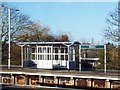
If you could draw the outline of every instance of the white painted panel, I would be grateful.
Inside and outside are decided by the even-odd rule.
[[[60,66],[67,66],[67,61],[63,60],[53,60],[53,65],[57,65],[60,64]]]
[[[37,68],[50,69],[52,69],[52,60],[38,60],[38,63]]]
[[[57,60],[53,60],[53,65],[55,65],[59,64],[59,61]]]
[[[64,61],[60,61],[62,62],[62,66],[67,66],[67,64],[65,60],[62,60]]]

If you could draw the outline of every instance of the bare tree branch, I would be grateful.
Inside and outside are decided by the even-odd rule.
[[[120,9],[118,7],[114,12],[110,12],[109,17],[106,19],[108,26],[104,31],[104,34],[105,38],[113,41],[116,42],[120,41],[120,28],[119,30],[120,24],[120,19],[119,21],[120,17],[119,19],[120,15],[119,17],[120,13]],[[119,2],[119,4],[120,4],[120,3]]]

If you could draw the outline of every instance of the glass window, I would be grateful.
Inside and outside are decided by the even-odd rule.
[[[47,55],[44,55],[44,60],[47,60]]]
[[[64,60],[64,55],[61,55],[61,60]]]
[[[68,48],[65,48],[65,53],[68,53]]]
[[[49,55],[47,55],[47,60],[50,60]]]
[[[58,55],[55,55],[55,60],[58,60]]]
[[[32,53],[35,53],[35,49],[37,48],[33,47],[32,49]]]
[[[61,53],[64,53],[64,48],[61,48]]]
[[[51,55],[47,55],[47,60],[51,60]]]
[[[50,53],[50,48],[48,46],[47,51],[47,53]]]
[[[28,48],[28,54],[27,52],[28,60],[30,60],[30,56],[31,52],[30,54],[30,48]]]
[[[42,55],[42,60],[44,60],[44,55]]]
[[[40,46],[38,53],[42,53],[42,48]]]
[[[43,53],[46,53],[46,47],[43,47]]]
[[[51,53],[51,48],[49,47],[47,47],[47,53]]]
[[[51,53],[51,48],[49,48],[49,53]]]
[[[55,48],[55,53],[58,53],[58,48]]]
[[[23,59],[26,60],[27,60],[27,49],[28,48],[24,47],[23,52]]]
[[[70,60],[73,61],[73,54],[70,55]]]
[[[32,60],[35,60],[35,54],[32,54]]]
[[[55,53],[55,48],[53,48],[53,53]]]
[[[65,55],[65,59],[67,62],[68,58],[68,55]]]
[[[51,55],[49,55],[49,60],[51,60]]]
[[[42,60],[42,55],[39,55],[39,60]]]
[[[53,60],[55,60],[55,55],[53,55]]]

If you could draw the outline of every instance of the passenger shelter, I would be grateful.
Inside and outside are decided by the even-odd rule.
[[[37,68],[50,69],[58,68],[67,69],[76,69],[76,65],[75,52],[76,43],[74,42],[18,42],[17,44],[21,46],[21,53],[22,67],[33,67]]]

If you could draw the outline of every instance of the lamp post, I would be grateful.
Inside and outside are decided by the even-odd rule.
[[[8,12],[8,46],[9,44],[8,53],[8,69],[10,69],[10,67],[11,55],[10,56],[11,51],[10,46],[11,48],[11,31],[10,33],[11,29],[10,27],[12,26],[10,26],[11,20],[10,21],[11,14],[10,16],[11,10],[20,11],[17,9],[12,9],[3,5],[1,5],[2,7],[7,8]]]
[[[106,74],[106,45],[104,45],[104,74]]]
[[[10,18],[10,14],[11,10],[10,8],[6,8],[8,9],[8,30],[9,42],[8,40],[9,45],[8,56],[8,69],[10,69],[10,65],[11,57],[11,48],[10,50],[11,44],[11,34],[10,30],[11,32],[10,26],[10,22],[11,22]],[[15,11],[20,11],[17,9],[15,9]]]
[[[10,52],[11,43],[10,45],[11,38],[10,31],[10,8],[6,8],[8,9],[8,33],[9,39],[8,43],[9,43],[8,56],[8,69],[10,69],[10,56],[11,58],[10,54],[11,50]]]
[[[2,29],[1,31],[2,27],[1,26],[2,26],[1,24],[0,28],[0,66],[2,63],[1,64],[2,60],[2,37],[1,39],[2,35]],[[2,9],[0,5],[0,22],[2,25],[2,17],[1,19],[2,15]],[[1,66],[0,69],[2,69]],[[0,81],[1,81],[1,80],[0,79]],[[1,88],[0,87],[0,89],[1,89]]]

